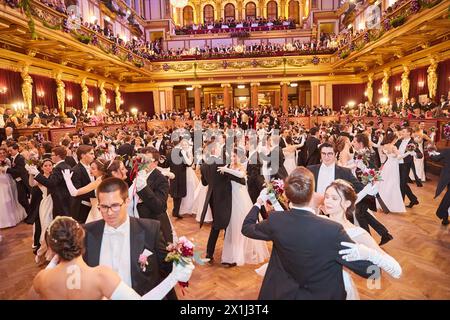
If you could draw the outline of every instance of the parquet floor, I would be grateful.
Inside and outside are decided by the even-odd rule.
[[[353,276],[362,299],[450,299],[450,227],[443,227],[434,214],[440,199],[433,200],[437,177],[431,176],[432,180],[425,183],[423,188],[412,187],[421,204],[403,214],[389,214],[377,213],[377,218],[388,227],[395,239],[384,246],[385,250],[399,261],[403,269],[403,276],[397,280],[383,274],[380,289],[368,289],[366,280]],[[13,228],[0,230],[3,239],[0,243],[0,299],[24,299],[35,275],[40,269],[35,265],[31,247],[32,226],[21,224]],[[184,296],[179,292],[180,299],[202,300],[207,299],[257,299],[262,280],[254,271],[258,266],[249,265],[241,267],[225,268],[217,263],[212,266],[197,266],[191,279],[189,287]],[[186,217],[181,220],[172,220],[178,235],[184,235],[193,238],[199,250],[205,251],[210,226],[204,225],[201,230],[193,217]],[[215,259],[220,262],[222,235],[218,242]],[[376,240],[380,241],[378,235],[372,231]]]

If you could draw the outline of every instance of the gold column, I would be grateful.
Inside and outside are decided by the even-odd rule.
[[[260,85],[260,83],[252,83],[250,84],[251,88],[251,104],[252,108],[254,108],[258,107],[258,88]]]
[[[175,110],[174,109],[174,104],[173,91],[173,87],[167,87],[164,89],[165,93],[166,108],[166,112]]]
[[[57,87],[56,91],[58,106],[60,112],[65,112],[65,85],[61,78],[62,78],[62,72],[60,71],[58,71],[55,76],[55,80]]]
[[[231,106],[230,92],[230,88],[232,86],[228,83],[224,84],[221,85],[221,86],[223,89],[224,104],[224,108],[228,111]]]
[[[100,105],[105,111],[107,99],[106,94],[106,92],[104,88],[105,83],[104,81],[100,81],[99,84],[100,95],[99,99],[100,101]]]
[[[85,111],[87,110],[88,106],[89,95],[88,88],[86,85],[86,77],[84,77],[83,79],[82,77],[81,84],[80,82],[82,92],[81,92],[82,110]]]
[[[196,115],[200,115],[201,113],[201,85],[193,85],[194,91],[195,109],[195,113]]]
[[[206,109],[208,109],[210,107],[211,101],[210,102],[211,94],[209,93],[204,93],[204,104]]]
[[[273,108],[274,107],[277,111],[280,107],[281,103],[280,94],[280,90],[276,90],[275,92],[275,96],[274,98],[275,100]]]
[[[120,90],[119,92],[120,87],[117,83],[115,86],[115,99],[116,111],[118,112],[120,109],[120,105],[122,104],[121,99],[121,95]]]
[[[405,65],[403,65],[403,71],[404,71],[401,76],[401,82],[402,98],[404,102],[408,99],[409,96],[410,82],[409,78],[410,70],[409,66]]]
[[[309,107],[318,106],[319,106],[320,102],[319,89],[319,83],[315,82],[311,82],[311,106]]]
[[[282,109],[283,113],[287,113],[288,111],[288,85],[291,83],[287,82],[282,82],[280,83],[281,87],[282,105]]]
[[[374,74],[373,73],[369,73],[371,74],[368,74],[367,92],[368,103],[372,103],[373,99],[373,78]]]
[[[28,73],[29,69],[29,65],[25,65],[22,70],[21,75],[21,76],[23,80],[22,87],[22,93],[24,101],[24,108],[28,108],[29,111],[32,112],[32,99],[33,81],[31,77]]]
[[[433,56],[430,61],[431,63],[427,70],[428,75],[427,78],[427,82],[429,94],[430,99],[434,99],[436,95],[438,81],[437,74],[436,70],[438,65],[436,60]]]
[[[390,70],[389,68],[385,68],[383,71],[383,76],[384,74],[382,81],[382,92],[383,98],[388,99],[389,99],[389,84]]]

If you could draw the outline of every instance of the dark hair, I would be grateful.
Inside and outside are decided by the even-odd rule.
[[[347,209],[345,212],[347,219],[353,220],[353,213],[355,209],[355,204],[357,197],[356,193],[352,185],[346,181],[341,179],[338,179],[334,181],[325,189],[327,190],[331,187],[333,187],[341,198],[341,202],[347,200],[351,202],[351,205]],[[342,208],[342,203],[341,206]]]
[[[76,152],[77,156],[77,157],[80,161],[82,157],[82,155],[89,153],[93,148],[94,147],[87,145],[83,144],[79,146]]]
[[[388,131],[383,140],[381,144],[381,145],[385,145],[391,143],[397,138],[396,133],[395,135],[392,131]]]
[[[102,171],[102,176],[106,176],[106,164],[105,160],[101,159],[96,159],[90,164],[95,163],[97,167],[97,168],[101,173]]]
[[[406,130],[409,132],[409,134],[413,134],[413,129],[410,127],[404,127],[401,129]]]
[[[69,147],[71,142],[71,140],[67,138],[66,138],[61,141],[61,145],[65,147]]]
[[[100,184],[97,189],[97,196],[101,193],[109,193],[117,191],[120,191],[120,196],[121,194],[122,199],[124,199],[128,198],[128,186],[124,180],[114,177],[110,177],[105,179],[100,183]]]
[[[19,146],[18,143],[15,142],[7,146],[10,147],[15,150],[19,150]]]
[[[83,144],[88,145],[86,144],[90,144],[90,137],[87,135],[83,135],[81,138]]]
[[[309,132],[311,136],[312,134],[312,136],[316,135],[316,133],[320,130],[316,127],[312,127],[314,128],[311,128]]]
[[[156,161],[159,161],[160,159],[160,154],[158,150],[156,148],[152,147],[145,147],[140,149],[140,153],[147,154],[151,154],[153,159]]]
[[[342,152],[342,151],[344,148],[346,143],[346,139],[350,139],[346,136],[340,136],[336,139],[335,146],[335,152],[338,153]]]
[[[54,252],[64,261],[70,261],[85,253],[84,252],[84,244],[85,232],[84,230],[77,221],[70,217],[64,216],[57,216],[49,226],[46,233],[46,240],[47,244],[51,249]]]
[[[324,143],[320,145],[319,150],[319,152],[321,152],[323,148],[332,148],[335,152],[335,145],[333,143],[329,142],[324,142]]]
[[[365,148],[368,148],[369,146],[369,139],[367,135],[362,133],[360,133],[355,136],[355,138],[356,142],[361,143],[362,143]]]
[[[55,155],[64,160],[65,159],[67,155],[67,151],[64,147],[58,146],[53,148],[52,147],[51,153],[52,151]]]
[[[108,162],[105,167],[106,169],[106,177],[112,177],[112,172],[114,171],[118,171],[120,168],[120,164],[123,162],[119,160],[112,160]]]
[[[53,148],[53,146],[52,142],[48,141],[46,141],[42,143],[42,148],[44,149],[45,153],[51,153]]]
[[[290,202],[296,205],[307,205],[310,201],[312,197],[315,187],[314,175],[309,170],[302,166],[297,168],[286,178],[285,185],[285,192],[286,196]]]

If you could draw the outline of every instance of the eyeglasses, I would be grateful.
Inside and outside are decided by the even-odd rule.
[[[334,152],[324,153],[326,152],[321,152],[322,157],[323,156],[326,156],[331,157],[335,155],[335,153]]]
[[[121,204],[117,203],[112,204],[111,206],[103,205],[99,205],[98,208],[101,213],[107,213],[110,208],[112,212],[118,212],[121,208],[125,202],[124,200]]]

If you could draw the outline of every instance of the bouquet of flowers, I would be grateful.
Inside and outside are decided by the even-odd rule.
[[[132,180],[137,176],[138,172],[147,169],[148,167],[154,160],[151,155],[143,154],[138,154],[131,159],[131,164],[130,179]]]
[[[357,151],[356,152],[356,160],[359,161],[360,161],[366,165],[369,163],[370,157],[370,150],[366,149],[361,150]]]
[[[26,160],[26,164],[30,166],[34,166],[38,168],[41,166],[41,161],[39,159],[33,158],[29,158],[31,159]]]
[[[416,149],[416,145],[414,143],[410,143],[406,146],[406,150],[410,152],[414,151]]]
[[[169,243],[167,247],[168,253],[164,260],[167,262],[173,262],[178,265],[180,263],[183,267],[190,264],[193,264],[194,261],[200,265],[203,265],[204,263],[200,257],[200,252],[195,251],[195,245],[184,236],[182,236],[177,241],[173,243]],[[179,282],[179,285],[183,288],[188,287],[189,283],[187,282]]]
[[[369,183],[370,183],[374,184],[375,182],[382,181],[382,178],[380,173],[381,172],[374,169],[368,169],[364,171],[361,176],[361,180],[364,185],[366,185]]]
[[[284,190],[284,181],[280,179],[275,179],[270,182],[265,184],[265,185],[267,189],[268,199],[268,203],[273,206],[275,210],[280,211],[285,210],[289,207],[287,205],[289,201],[288,200],[285,195]]]

